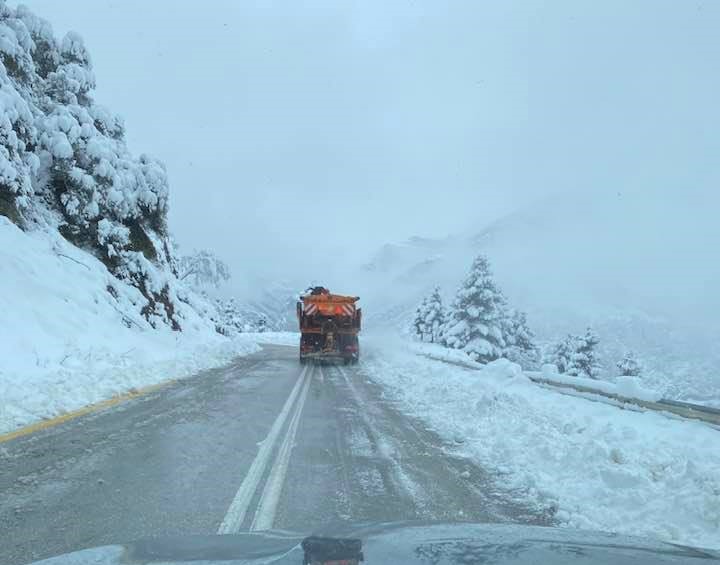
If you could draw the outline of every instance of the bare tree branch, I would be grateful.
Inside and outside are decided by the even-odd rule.
[[[67,255],[57,252],[56,253],[57,257],[62,257],[70,260],[84,267],[89,270],[91,270],[91,268],[87,265]]]

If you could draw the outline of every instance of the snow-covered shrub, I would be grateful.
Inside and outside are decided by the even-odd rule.
[[[98,242],[106,251],[109,259],[113,259],[114,257],[118,257],[121,252],[127,249],[130,241],[130,229],[122,225],[118,225],[106,219],[103,219],[98,222],[97,229]]]
[[[21,220],[20,209],[27,207],[33,194],[33,179],[37,176],[40,165],[38,157],[30,151],[37,136],[34,117],[30,106],[16,89],[8,75],[4,64],[0,63],[0,213],[17,223]],[[0,31],[0,43],[2,38]]]
[[[214,318],[217,332],[227,336],[231,336],[245,332],[261,332],[274,331],[276,328],[269,321],[265,314],[254,312],[237,302],[234,298],[228,299],[216,299],[215,303],[217,314]]]
[[[502,356],[520,365],[526,369],[537,369],[539,364],[539,351],[534,342],[535,337],[527,322],[527,317],[526,313],[518,310],[510,310],[505,318],[504,337],[506,346]]]
[[[74,105],[79,104],[88,105],[92,102],[88,97],[91,90],[95,89],[95,80],[90,57],[80,36],[73,32],[69,32],[60,43],[58,51],[57,66],[46,75],[45,90],[46,94],[54,100],[64,105]]]
[[[225,300],[221,299],[216,299],[215,303],[218,314],[216,321],[216,330],[223,335],[230,336],[243,332],[248,331],[248,325],[244,315],[234,298]]]
[[[597,337],[590,327],[583,336],[568,335],[563,341],[557,344],[547,361],[554,364],[560,373],[590,378],[597,378],[600,369],[597,357],[596,348],[599,342]]]
[[[644,368],[642,364],[638,359],[635,353],[629,350],[619,362],[616,365],[619,372],[620,376],[631,376],[636,377],[642,375]]]
[[[262,333],[269,331],[271,329],[266,315],[261,314],[257,322],[256,329],[257,332]]]
[[[480,254],[474,261],[469,274],[458,291],[450,311],[449,318],[443,329],[443,341],[451,348],[462,350],[477,362],[489,362],[501,357],[505,346],[503,331],[506,308],[506,300],[493,279],[488,259]]]

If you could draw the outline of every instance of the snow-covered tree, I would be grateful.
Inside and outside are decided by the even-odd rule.
[[[216,321],[216,331],[227,336],[232,336],[241,332],[248,331],[247,322],[244,314],[234,298],[226,299],[216,299],[215,304],[218,314]]]
[[[635,353],[629,350],[620,361],[616,365],[621,376],[641,376],[644,370],[642,363],[638,359]]]
[[[549,356],[545,361],[555,365],[561,374],[566,373],[571,364],[572,355],[573,355],[576,348],[576,336],[568,335],[563,340],[556,344]]]
[[[528,350],[535,349],[534,340],[534,335],[527,322],[527,317],[526,313],[518,310],[509,310],[504,319],[505,323],[504,330],[505,341],[508,348],[515,347],[524,350]]]
[[[242,304],[238,302],[233,298],[225,299],[219,298],[214,301],[217,313],[214,319],[216,327],[216,331],[224,335],[231,336],[244,332],[267,332],[276,330],[278,326],[277,321],[272,321],[265,313],[256,311],[251,307],[246,304]]]
[[[440,288],[436,286],[433,291],[427,299],[424,323],[426,336],[426,339],[433,343],[439,342],[441,339],[442,329],[444,326],[446,318],[446,313],[442,302],[442,298],[440,294]]]
[[[227,281],[231,278],[229,267],[213,253],[205,250],[201,250],[190,255],[181,256],[178,261],[178,278],[183,281],[187,282],[196,288],[217,288]]]
[[[265,332],[270,331],[270,327],[267,316],[265,314],[261,314],[257,322],[255,330],[260,333],[264,333]]]
[[[446,318],[439,287],[435,287],[432,293],[423,299],[421,303],[416,310],[413,322],[413,328],[415,336],[421,340],[433,343],[440,341],[441,333]]]
[[[500,357],[505,347],[503,332],[506,303],[504,296],[495,284],[488,260],[485,256],[481,255],[474,260],[470,272],[458,290],[450,311],[449,318],[443,330],[443,341],[448,346],[465,352],[474,359],[480,362],[489,362]]]
[[[572,363],[568,371],[570,375],[582,376],[592,378],[596,378],[600,369],[597,357],[596,347],[599,343],[597,336],[591,328],[587,328],[586,333],[582,336],[578,337],[576,350],[572,358]]]
[[[591,328],[588,328],[585,334],[581,336],[569,335],[555,347],[549,361],[556,365],[560,373],[564,373],[573,376],[577,376],[589,378],[596,378],[600,369],[598,362],[596,348],[599,342],[597,337]]]
[[[526,313],[518,310],[511,310],[505,318],[505,325],[504,332],[506,347],[503,356],[510,360],[519,364],[525,368],[534,368],[538,365],[539,353],[534,341],[534,335],[527,322],[527,317]]]
[[[421,341],[425,341],[426,327],[426,320],[428,301],[427,297],[425,297],[416,309],[413,321],[413,327],[414,335]]]

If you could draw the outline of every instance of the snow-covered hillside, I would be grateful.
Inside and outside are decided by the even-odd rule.
[[[147,155],[133,156],[124,140],[125,131],[123,119],[93,100],[95,81],[90,54],[77,34],[69,33],[61,39],[55,37],[49,23],[38,17],[25,7],[11,8],[2,0],[0,6],[0,214],[27,231],[57,231],[68,241],[96,256],[115,277],[135,287],[143,298],[136,301],[136,310],[153,326],[166,325],[180,331],[186,323],[195,323],[193,315],[186,316],[188,309],[177,281],[172,241],[167,223],[169,188],[164,164]]]
[[[288,341],[282,336],[267,334],[242,334],[230,339],[215,332],[198,312],[209,305],[193,294],[195,308],[185,308],[183,332],[176,332],[165,324],[154,329],[136,307],[145,300],[139,290],[115,278],[98,259],[70,244],[54,231],[23,232],[4,217],[0,217],[0,262],[2,273],[0,280],[0,309],[3,327],[0,352],[0,433],[43,418],[57,415],[135,388],[190,375],[202,369],[226,363],[236,356],[256,351],[259,341]],[[294,344],[298,339],[293,335],[289,341]]]
[[[78,34],[55,38],[50,24],[22,6],[13,9],[0,0],[0,334],[0,432],[91,403],[136,387],[191,374],[257,348],[257,336],[231,336],[215,303],[178,278],[176,253],[167,220],[169,187],[164,165],[146,154],[134,158],[124,140],[124,121],[92,99],[95,80],[90,56]]]
[[[709,211],[696,208],[692,202],[655,201],[652,194],[624,195],[613,194],[558,197],[542,201],[483,227],[441,239],[414,238],[402,243],[385,246],[352,277],[361,283],[368,327],[387,325],[407,327],[420,300],[438,283],[448,303],[478,252],[488,255],[498,282],[512,305],[528,312],[528,320],[540,342],[552,343],[568,333],[578,333],[592,325],[600,339],[599,350],[606,370],[611,373],[615,363],[628,349],[638,352],[648,370],[644,378],[669,397],[720,406],[720,355],[714,345],[720,337],[720,301],[714,289],[720,276],[717,263],[711,260],[712,241],[720,241],[720,229]],[[686,218],[693,218],[695,226],[688,230]],[[681,219],[683,229],[675,229]]]

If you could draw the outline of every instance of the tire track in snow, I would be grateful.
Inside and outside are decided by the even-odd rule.
[[[404,492],[406,496],[413,504],[419,513],[428,518],[433,517],[428,510],[430,499],[425,489],[408,475],[403,468],[400,461],[402,454],[399,446],[394,445],[390,440],[380,433],[370,420],[363,407],[370,408],[364,402],[346,371],[340,366],[336,366],[336,370],[342,377],[348,389],[357,408],[358,414],[377,455],[388,463],[390,481],[397,491]]]

